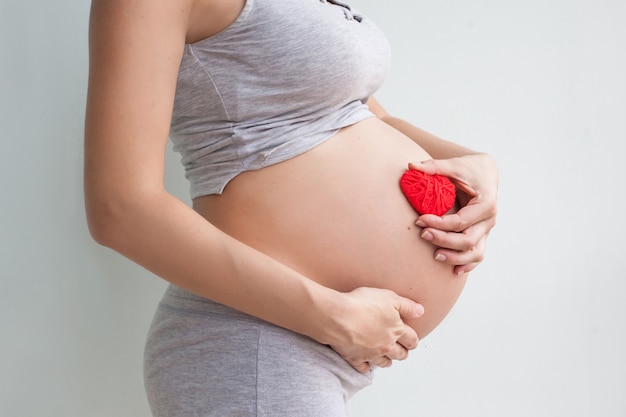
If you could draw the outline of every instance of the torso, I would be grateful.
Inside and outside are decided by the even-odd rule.
[[[194,208],[208,220],[228,234],[282,262],[321,284],[343,291],[365,286],[390,289],[423,304],[427,313],[412,325],[423,338],[441,321],[452,307],[464,285],[465,278],[454,275],[451,266],[433,260],[434,247],[419,237],[419,230],[414,224],[417,216],[400,191],[398,181],[408,162],[426,159],[428,155],[414,142],[376,118],[370,118],[344,129],[323,144],[304,154],[277,165],[241,174],[229,183],[223,194],[201,197],[194,200]]]
[[[414,142],[373,116],[343,129],[328,140],[303,154],[283,162],[257,170],[241,173],[228,183],[222,194],[199,197],[193,201],[194,209],[226,233],[282,262],[313,280],[341,291],[348,291],[363,286],[386,288],[422,303],[426,312],[422,318],[409,324],[424,338],[448,313],[464,286],[465,278],[454,275],[451,266],[433,260],[434,247],[419,237],[419,230],[414,224],[417,216],[400,191],[398,181],[408,162],[426,159],[428,155]],[[192,43],[220,32],[236,19],[245,5],[245,0],[195,0],[187,40]]]

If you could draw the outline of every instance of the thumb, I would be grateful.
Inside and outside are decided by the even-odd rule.
[[[422,172],[432,175],[436,174],[454,178],[457,178],[460,174],[458,167],[458,163],[454,163],[453,159],[429,159],[427,160],[421,161],[413,163],[414,162],[409,163],[409,169],[415,169]]]
[[[440,175],[450,178],[460,189],[473,196],[477,194],[476,190],[470,184],[467,178],[468,173],[466,171],[465,167],[458,158],[452,158],[450,159],[432,159],[408,164],[409,169],[413,169],[432,175]]]
[[[437,169],[436,162],[432,159],[416,162],[409,162],[408,167],[409,169],[413,169],[432,175],[438,174]]]
[[[398,300],[398,304],[395,306],[398,312],[403,321],[404,321],[421,317],[424,313],[424,307],[420,304],[413,301],[407,298],[399,297]]]

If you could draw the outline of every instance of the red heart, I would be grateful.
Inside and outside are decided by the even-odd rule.
[[[400,180],[400,186],[407,199],[413,208],[420,214],[434,214],[440,216],[446,213],[453,207],[456,196],[456,192],[454,184],[446,177],[438,174],[432,175],[416,170],[410,169],[405,171]]]

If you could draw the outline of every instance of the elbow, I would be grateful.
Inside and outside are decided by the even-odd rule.
[[[86,200],[85,204],[86,208],[86,217],[88,229],[91,236],[94,241],[99,244],[108,247],[114,246],[114,240],[115,232],[119,227],[118,216],[115,214],[116,210],[109,204],[99,204],[93,201]]]
[[[151,229],[155,225],[148,220],[154,218],[153,207],[159,207],[163,205],[162,192],[156,193],[152,192],[148,193],[135,190],[131,192],[102,192],[86,193],[85,203],[86,217],[89,232],[94,241],[115,251],[124,254],[135,247]]]
[[[86,193],[85,206],[87,224],[89,232],[94,241],[101,245],[108,247],[119,252],[120,246],[124,240],[124,236],[132,232],[128,229],[134,224],[132,220],[134,208],[130,198],[106,194],[100,195]]]

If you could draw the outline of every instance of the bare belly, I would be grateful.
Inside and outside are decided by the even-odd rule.
[[[410,324],[422,338],[441,322],[458,298],[466,279],[453,274],[452,267],[433,260],[434,247],[419,237],[419,229],[414,225],[417,215],[407,202],[397,183],[408,162],[428,159],[428,154],[411,140],[375,117],[344,129],[327,141],[304,154],[277,165],[241,174],[230,182],[222,195],[200,197],[194,201],[194,208],[212,223],[230,235],[280,261],[320,284],[342,291],[364,286],[389,289],[425,305],[425,315]]]

